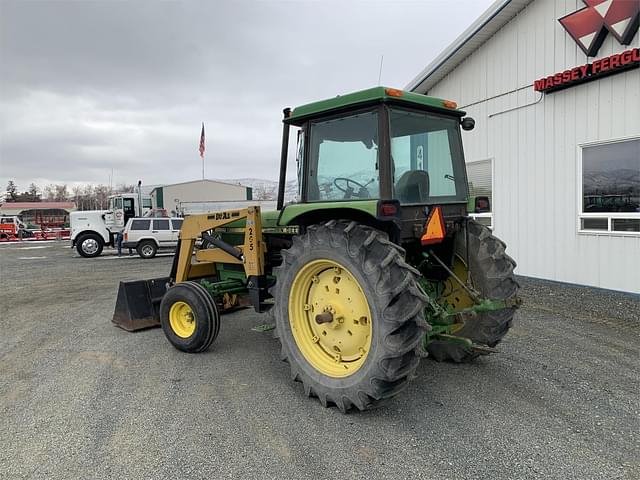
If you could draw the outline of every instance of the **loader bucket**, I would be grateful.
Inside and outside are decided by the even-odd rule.
[[[129,331],[134,331],[146,328],[154,327],[160,325],[160,320],[159,313],[160,303],[167,289],[167,285],[169,281],[169,277],[164,277],[155,279],[120,282],[118,292],[116,304],[112,322],[122,329]]]

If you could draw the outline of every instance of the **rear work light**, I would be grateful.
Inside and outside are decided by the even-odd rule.
[[[396,216],[398,213],[398,206],[397,202],[383,202],[385,203],[380,203],[379,208],[379,215],[383,217],[387,217]]]
[[[443,214],[440,206],[436,206],[431,210],[426,223],[424,232],[421,238],[421,245],[427,245],[441,242],[445,237],[446,232]]]

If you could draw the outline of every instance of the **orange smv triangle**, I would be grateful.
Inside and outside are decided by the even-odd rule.
[[[431,211],[426,223],[425,230],[421,238],[421,244],[424,245],[432,244],[441,242],[445,237],[445,226],[442,211],[440,206],[436,206]]]

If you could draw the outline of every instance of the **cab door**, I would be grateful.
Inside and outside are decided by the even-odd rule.
[[[104,217],[106,226],[112,229],[118,229],[124,227],[125,224],[123,206],[123,197],[112,197],[109,201],[109,210],[105,213]]]
[[[125,225],[129,219],[136,216],[135,203],[134,199],[130,197],[125,197],[122,199],[123,205],[123,225]]]

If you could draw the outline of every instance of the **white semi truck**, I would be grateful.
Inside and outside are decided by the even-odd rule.
[[[108,200],[108,210],[79,211],[71,212],[70,217],[71,237],[71,246],[76,248],[78,253],[82,256],[88,258],[99,256],[105,246],[115,247],[117,235],[124,227],[129,219],[136,216],[141,217],[152,208],[151,196],[138,193],[111,195]]]

